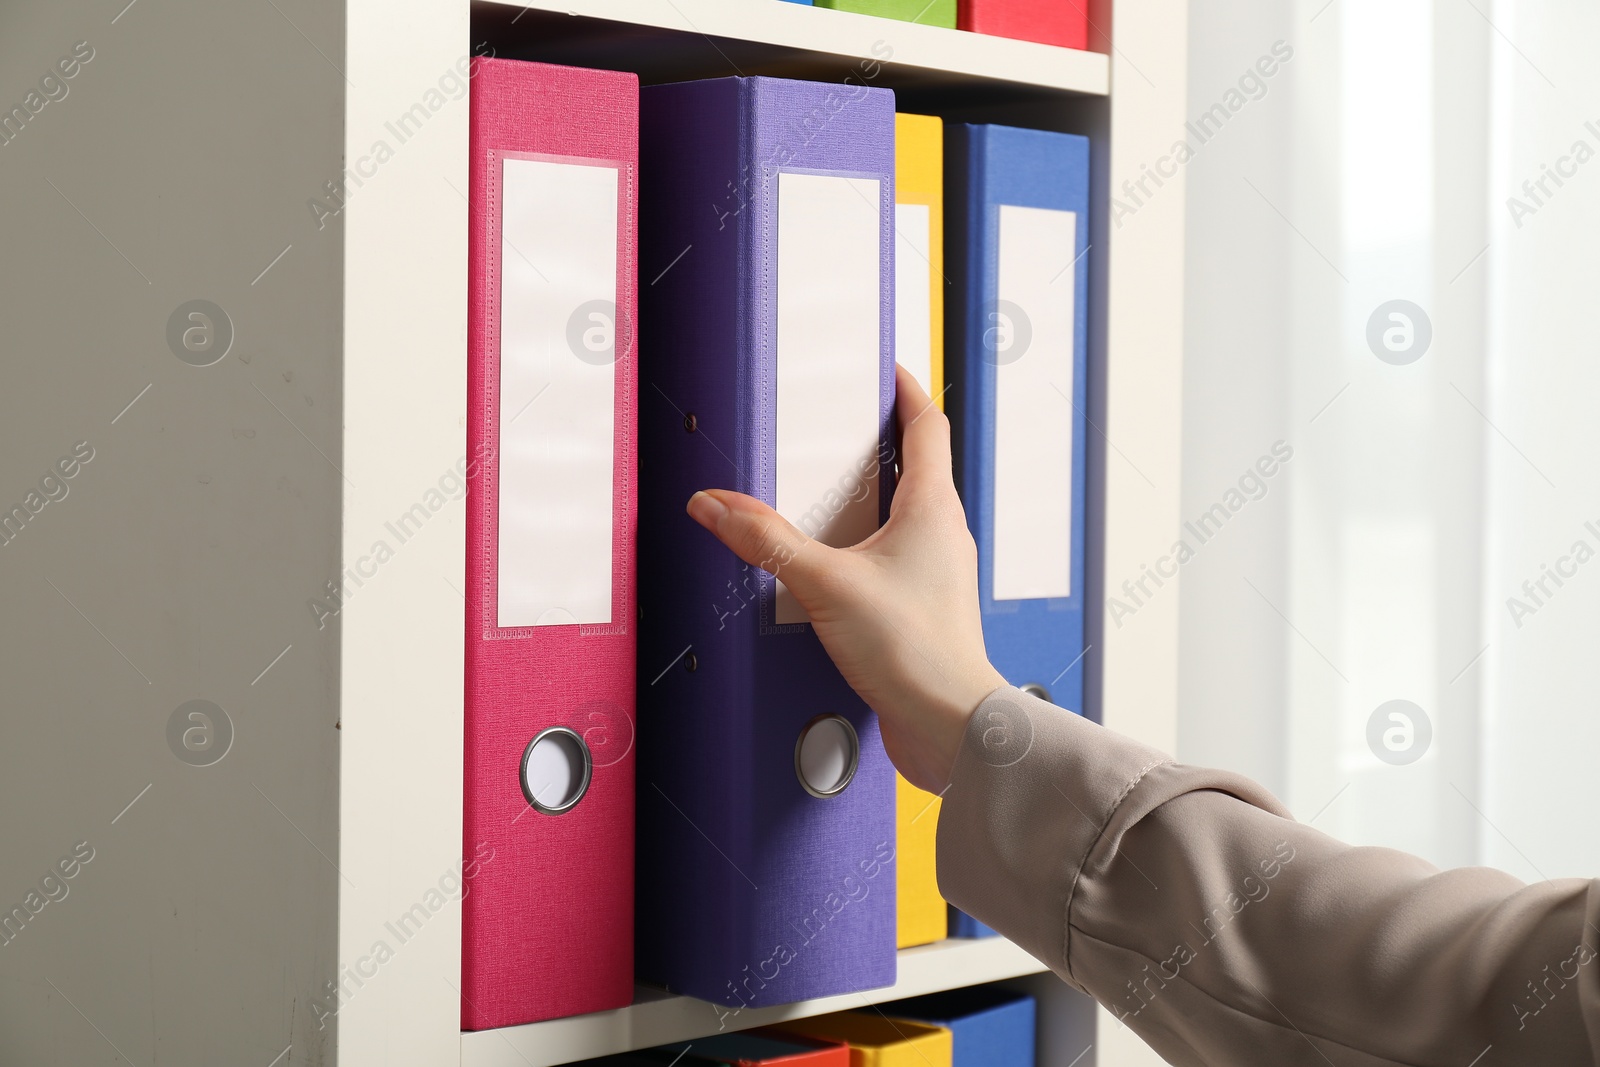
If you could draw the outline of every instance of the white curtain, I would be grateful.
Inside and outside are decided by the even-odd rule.
[[[1600,561],[1589,557],[1600,545],[1600,345],[1595,328],[1596,295],[1600,292],[1600,157],[1600,78],[1591,47],[1600,36],[1600,13],[1591,3],[1523,1],[1494,4],[1493,21],[1516,48],[1497,38],[1493,52],[1490,198],[1489,414],[1504,437],[1491,437],[1484,477],[1488,500],[1485,594],[1484,807],[1493,825],[1480,827],[1481,859],[1531,879],[1600,874],[1600,839],[1591,822],[1600,800]]]
[[[1527,878],[1600,873],[1600,836],[1584,831],[1585,816],[1600,807],[1600,668],[1600,416],[1600,348],[1590,327],[1600,263],[1600,157],[1577,162],[1579,139],[1600,154],[1600,80],[1586,51],[1600,25],[1595,9],[1560,0],[1242,1],[1191,7],[1190,115],[1215,114],[1188,166],[1184,515],[1228,515],[1183,566],[1180,758],[1248,772],[1276,791],[1300,818],[1349,841],[1405,848],[1445,866],[1490,863]],[[1240,480],[1279,441],[1294,454],[1269,478]],[[1258,67],[1276,47],[1293,58]]]

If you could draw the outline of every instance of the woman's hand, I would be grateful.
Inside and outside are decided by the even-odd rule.
[[[1007,683],[987,661],[979,614],[975,548],[952,480],[950,425],[909,372],[897,367],[897,414],[902,439],[901,474],[886,525],[853,548],[835,549],[808,538],[765,504],[744,494],[726,490],[699,491],[688,501],[688,513],[749,564],[773,570],[807,612],[819,638],[849,684],[880,717],[885,748],[897,768],[911,783],[937,794],[946,787],[969,716],[987,695]]]

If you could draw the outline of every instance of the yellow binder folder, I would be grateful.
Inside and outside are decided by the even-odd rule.
[[[943,122],[938,117],[896,114],[896,359],[915,375],[942,410],[943,406],[944,275],[943,270]],[[902,948],[939,941],[947,936],[947,909],[936,884],[935,842],[940,807],[939,798],[916,787],[897,775],[897,945]]]
[[[897,921],[897,946],[902,948],[939,941],[948,936],[947,907],[937,887],[935,845],[941,798],[917,788],[897,774],[896,795],[897,852],[896,861]]]
[[[943,231],[943,121],[937,117],[901,113],[896,115],[896,360],[913,372],[930,396],[939,401],[943,392],[944,308]]]

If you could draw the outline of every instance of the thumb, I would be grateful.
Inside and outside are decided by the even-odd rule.
[[[713,489],[694,493],[687,505],[688,514],[713,534],[745,562],[779,577],[802,603],[806,603],[825,562],[825,556],[833,550],[809,538],[766,504],[748,495],[728,490]]]

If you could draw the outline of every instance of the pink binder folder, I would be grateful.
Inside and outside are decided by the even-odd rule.
[[[486,58],[472,80],[467,452],[471,477],[467,525],[464,853],[476,860],[463,902],[462,1026],[471,1031],[625,1006],[633,992],[636,435],[636,296],[638,84],[635,75]]]

